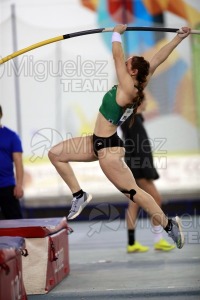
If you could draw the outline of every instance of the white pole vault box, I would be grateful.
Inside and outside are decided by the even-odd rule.
[[[25,247],[25,239],[21,237],[10,237],[4,236],[0,238],[0,300],[16,300],[14,299],[22,300],[26,300],[27,298],[26,292],[24,287],[22,267],[22,256],[27,254]]]
[[[24,283],[27,294],[43,294],[47,293],[66,277],[70,273],[69,258],[69,254],[68,235],[74,231],[68,226],[65,216],[64,218],[25,219],[15,220],[4,220],[0,221],[0,236],[19,236],[25,238],[26,247],[28,255],[22,259],[22,266]]]

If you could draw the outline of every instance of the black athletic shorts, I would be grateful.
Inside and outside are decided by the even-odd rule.
[[[109,137],[99,137],[93,134],[93,144],[94,152],[98,157],[98,151],[104,148],[115,147],[124,147],[124,143],[123,142],[119,137],[116,131],[116,133]]]

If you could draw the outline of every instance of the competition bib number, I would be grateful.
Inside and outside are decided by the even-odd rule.
[[[134,107],[136,105],[134,105],[130,108],[126,108],[125,112],[124,113],[117,124],[117,126],[121,126],[124,121],[126,121],[127,118],[133,113]]]

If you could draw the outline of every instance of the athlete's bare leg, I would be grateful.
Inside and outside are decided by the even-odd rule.
[[[113,147],[111,148],[105,148],[98,151],[99,162],[102,169],[104,173],[111,182],[115,185],[117,189],[131,191],[129,190],[133,189],[137,192],[134,196],[134,202],[143,208],[150,216],[154,223],[156,220],[157,224],[160,224],[164,229],[167,225],[169,221],[159,206],[155,201],[152,196],[147,193],[140,188],[136,183],[131,171],[128,167],[124,161],[124,148],[118,147]],[[130,195],[127,192],[126,196],[130,199]]]
[[[69,162],[89,162],[97,160],[97,159],[93,151],[92,136],[86,136],[80,137],[70,139],[63,142],[55,146],[50,150],[48,155],[51,162],[53,164],[57,171],[68,186],[73,194],[74,193],[80,190],[80,186],[72,169]]]
[[[160,208],[161,206],[161,197],[157,189],[153,180],[149,180],[147,179],[143,178],[141,179],[137,179],[136,182],[139,187],[146,192],[151,195],[159,206]],[[130,202],[129,201],[128,208],[126,214],[127,225],[128,229],[132,229],[136,227],[136,223],[138,212],[139,207],[136,203]],[[152,222],[154,226],[158,226],[159,224],[156,220],[152,220]]]

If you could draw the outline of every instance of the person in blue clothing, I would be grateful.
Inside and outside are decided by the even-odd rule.
[[[13,131],[5,126],[2,125],[1,121],[3,114],[2,108],[0,105],[0,207],[2,214],[5,219],[20,219],[23,217],[21,211],[20,200],[23,196],[24,193],[23,188],[23,181],[24,173],[22,157],[22,146],[21,141],[18,135]]]

